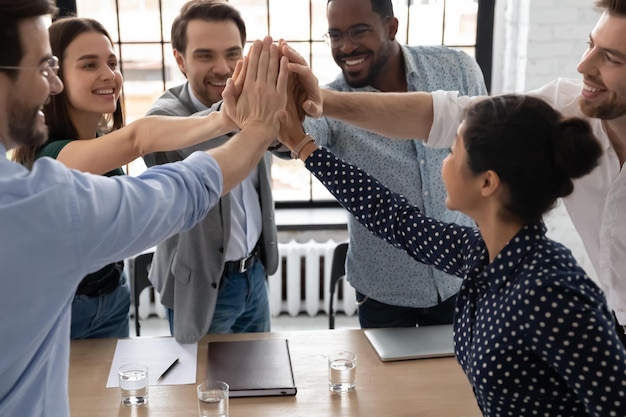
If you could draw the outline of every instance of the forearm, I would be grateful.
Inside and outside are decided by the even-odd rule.
[[[183,117],[149,116],[139,119],[123,128],[94,139],[73,141],[63,148],[56,158],[70,168],[99,175],[104,174],[114,169],[121,167],[146,154],[161,151],[177,150],[203,142],[211,138],[220,136],[232,131],[232,126],[221,112],[216,112],[200,117]]]
[[[213,138],[219,137],[236,129],[236,127],[224,113],[217,111],[204,116],[194,117],[180,117],[148,116],[134,122],[128,127],[133,127],[133,146],[136,150],[137,157],[150,153],[161,151],[171,151],[189,147]]]
[[[252,170],[256,167],[267,148],[274,140],[276,136],[275,129],[270,126],[264,125],[250,125],[245,127],[238,133],[228,140],[225,144],[207,151],[218,163],[221,169],[223,178],[223,188],[222,195],[226,194],[234,187],[246,178]]]
[[[431,94],[415,92],[409,93],[343,92],[339,92],[328,89],[322,89],[323,101],[323,116],[333,118],[382,135],[388,137],[398,139],[427,139],[433,122],[433,103]]]

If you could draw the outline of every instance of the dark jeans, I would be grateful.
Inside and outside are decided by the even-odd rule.
[[[234,273],[222,276],[215,310],[208,333],[231,333],[270,332],[270,314],[265,270],[261,261],[257,260],[248,271],[241,273]],[[173,335],[174,310],[166,308],[167,317],[169,321],[171,334]]]
[[[453,296],[430,308],[416,308],[397,306],[382,303],[370,298],[358,307],[358,315],[361,328],[405,327],[425,326],[443,324],[451,324],[453,321],[453,316],[456,299],[456,296]],[[356,298],[358,303],[362,302],[366,296],[357,291]]]

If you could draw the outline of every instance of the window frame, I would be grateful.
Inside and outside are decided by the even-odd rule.
[[[443,0],[444,17],[441,44],[452,48],[467,47],[475,48],[475,58],[483,73],[487,90],[491,90],[492,66],[492,53],[495,0],[477,0],[476,36],[474,45],[456,45],[444,43],[445,33],[445,11],[448,0]],[[158,2],[161,33],[160,40],[135,42],[122,40],[119,22],[119,0],[115,0],[115,8],[118,21],[117,30],[117,45],[119,55],[120,69],[124,73],[123,45],[144,44],[160,45],[161,55],[161,78],[163,91],[167,90],[167,80],[165,54],[166,46],[170,44],[164,40],[163,13],[161,1]],[[338,203],[333,201],[313,199],[312,190],[313,177],[310,176],[309,199],[289,201],[283,200],[274,202],[277,208],[314,208],[337,207]],[[309,4],[309,40],[286,40],[294,44],[308,44],[309,56],[309,62],[313,62],[314,44],[321,44],[325,41],[312,33],[312,0],[308,0]],[[57,7],[59,7],[59,17],[77,15],[77,9],[76,0],[56,0]],[[398,42],[406,44],[409,37],[411,26],[410,12],[415,0],[407,0],[406,14],[397,17],[406,22],[406,32]],[[270,0],[266,0],[266,32],[269,33],[271,25]]]

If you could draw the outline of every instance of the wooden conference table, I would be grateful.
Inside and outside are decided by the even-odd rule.
[[[382,363],[371,347],[362,330],[345,330],[297,331],[251,334],[207,335],[198,344],[197,381],[202,381],[206,373],[207,342],[212,341],[249,339],[288,338],[295,380],[298,391],[296,396],[284,397],[230,398],[230,417],[329,416],[363,416],[390,417],[413,416],[477,417],[481,416],[468,381],[454,358],[425,359]],[[69,385],[70,407],[72,417],[129,416],[198,417],[195,385],[150,386],[149,404],[135,408],[120,405],[118,388],[105,388],[116,346],[117,339],[91,339],[71,342]],[[356,391],[342,395],[329,392],[327,385],[327,352],[343,349],[354,351],[358,357]]]

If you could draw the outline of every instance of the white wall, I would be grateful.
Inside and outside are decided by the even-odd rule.
[[[579,78],[576,67],[582,54],[587,46],[588,36],[599,16],[599,12],[593,8],[593,0],[497,0],[495,13],[492,94],[527,91],[541,86],[557,77],[568,77]],[[545,218],[549,236],[569,247],[579,262],[592,278],[596,279],[596,274],[583,247],[582,243],[563,206],[561,204]]]
[[[599,17],[599,13],[593,6],[593,0],[497,0],[496,5],[496,20],[494,28],[494,40],[493,93],[510,92],[521,92],[536,88],[558,77],[578,77],[576,66],[585,49],[589,34]]]

